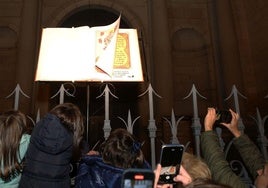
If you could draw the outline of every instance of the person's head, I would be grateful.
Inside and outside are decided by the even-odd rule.
[[[75,105],[71,103],[64,103],[58,105],[51,110],[50,113],[53,114],[59,118],[61,122],[65,127],[65,128],[73,133],[73,146],[74,150],[77,150],[80,146],[81,141],[83,137],[84,129],[84,119],[79,108]]]
[[[220,184],[215,182],[211,179],[202,178],[198,178],[194,180],[191,183],[184,187],[187,188],[232,188],[226,185]]]
[[[18,111],[13,110],[2,113],[0,116],[0,160],[2,167],[0,170],[0,178],[1,178],[5,181],[11,180],[10,179],[14,176],[15,176],[21,171],[22,167],[20,163],[21,160],[19,154],[19,149],[20,141],[22,137],[22,135],[28,131],[27,129],[26,118],[24,114],[19,111]]]
[[[142,167],[144,161],[144,157],[142,152],[141,149],[141,144],[137,141],[135,139],[133,135],[129,133],[126,129],[119,128],[119,129],[114,130],[107,139],[107,140],[102,143],[100,148],[100,152],[104,161],[104,162],[116,167],[121,168],[128,168],[135,167],[137,168]]]
[[[187,152],[184,152],[182,159],[182,163],[181,164],[184,168],[189,174],[191,176],[192,180],[199,178],[209,179],[213,178],[211,176],[211,172],[207,164],[200,158],[194,155]]]

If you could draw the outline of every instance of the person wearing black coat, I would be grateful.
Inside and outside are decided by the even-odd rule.
[[[57,106],[53,109],[42,119],[37,123],[33,130],[29,146],[25,158],[25,164],[19,187],[20,188],[67,188],[71,186],[70,174],[70,164],[75,152],[78,153],[80,143],[82,139],[84,127],[83,126],[83,117],[78,107],[70,103],[65,103]]]

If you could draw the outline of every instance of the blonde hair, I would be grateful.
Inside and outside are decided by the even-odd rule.
[[[208,179],[212,179],[211,172],[208,166],[203,159],[187,152],[184,152],[182,159],[182,165],[189,174],[193,180],[201,178]]]

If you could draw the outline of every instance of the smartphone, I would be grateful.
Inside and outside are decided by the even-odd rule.
[[[180,165],[181,163],[182,157],[184,150],[184,145],[178,144],[164,144],[166,145],[162,145],[160,157],[160,163],[162,167],[161,170],[158,184],[174,184],[173,178],[177,175],[180,169]]]
[[[154,186],[154,180],[155,176],[154,172],[150,169],[141,169],[132,168],[128,169],[125,169],[123,173],[121,187],[124,188],[153,188]]]

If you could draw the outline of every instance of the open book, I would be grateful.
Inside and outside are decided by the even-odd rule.
[[[35,81],[116,81],[120,82],[129,81],[143,81],[143,77],[138,40],[137,31],[136,29],[119,29],[120,20],[120,16],[115,22],[109,25],[92,27],[84,26],[73,28],[43,28],[42,35]]]

